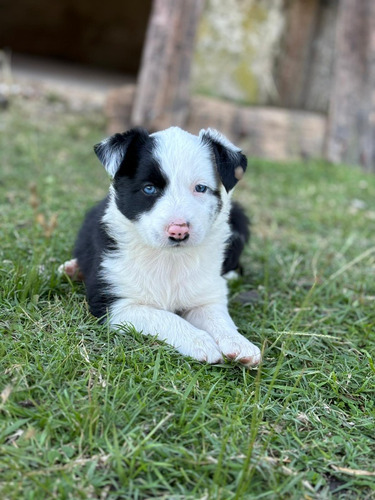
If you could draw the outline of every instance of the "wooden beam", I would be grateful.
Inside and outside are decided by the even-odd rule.
[[[154,0],[153,8],[148,28],[136,93],[131,116],[131,125],[141,125],[152,131],[165,128],[172,125],[183,126],[187,118],[190,94],[190,71],[196,30],[204,0]]]
[[[366,129],[363,136],[361,152],[361,162],[364,168],[375,173],[375,2],[371,0],[368,6],[367,27],[368,39],[367,39],[366,62],[367,69],[366,74],[367,75],[365,92],[367,103],[367,110]]]
[[[326,117],[322,114],[277,108],[241,106],[227,101],[199,96],[193,96],[190,102],[189,115],[184,128],[192,133],[197,134],[201,128],[214,127],[221,131],[236,144],[242,147],[246,154],[250,156],[281,160],[316,158],[322,158],[323,152],[324,140],[326,136]],[[108,119],[108,133],[113,133],[125,130],[131,126],[129,122],[129,110],[133,102],[136,90],[134,84],[110,91],[105,112]]]
[[[270,107],[261,107],[243,106],[213,98],[194,96],[191,102],[191,112],[185,128],[192,133],[197,134],[201,128],[213,127],[218,129],[237,145],[241,147],[249,156],[285,161],[295,159],[323,158],[324,139],[326,134],[326,117],[318,113]]]
[[[278,94],[277,104],[282,107],[303,109],[305,102],[305,95],[310,83],[309,78],[309,69],[311,62],[313,40],[316,32],[319,15],[321,7],[320,0],[292,0],[288,5],[286,12],[286,27],[282,42],[275,76]]]
[[[340,0],[336,31],[334,75],[330,99],[330,107],[328,121],[328,132],[326,146],[326,155],[329,160],[336,163],[358,164],[369,170],[375,171],[375,156],[374,151],[375,129],[375,98],[374,94],[375,82],[375,11],[374,0]]]

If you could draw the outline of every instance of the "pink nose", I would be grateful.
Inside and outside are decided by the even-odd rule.
[[[177,240],[181,240],[186,239],[189,234],[189,227],[188,223],[184,222],[179,223],[175,222],[168,226],[167,231],[168,236],[172,238]]]

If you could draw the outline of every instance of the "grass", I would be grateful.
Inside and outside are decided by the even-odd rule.
[[[96,112],[74,113],[64,102],[41,99],[33,101],[20,100],[1,113],[0,298],[0,492],[3,499],[136,499],[155,498],[178,499],[330,499],[375,498],[375,246],[375,177],[345,166],[335,167],[317,162],[282,164],[251,160],[247,178],[238,189],[237,198],[246,205],[253,220],[253,239],[244,256],[244,277],[231,284],[230,310],[241,331],[264,349],[264,364],[256,371],[232,365],[208,366],[180,356],[171,348],[131,330],[115,333],[100,325],[89,315],[82,285],[59,279],[56,267],[68,258],[84,211],[104,194],[109,184],[90,147],[105,135],[103,119]]]

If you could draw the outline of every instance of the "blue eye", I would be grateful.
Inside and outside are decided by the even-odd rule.
[[[195,191],[199,193],[205,193],[207,191],[208,187],[204,185],[199,184],[195,186]]]
[[[143,192],[148,195],[152,195],[156,194],[157,190],[156,187],[150,184],[143,187]]]

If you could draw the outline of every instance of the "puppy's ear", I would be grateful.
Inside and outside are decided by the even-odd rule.
[[[131,153],[135,154],[136,150],[138,149],[149,140],[149,134],[144,128],[135,128],[123,133],[118,133],[111,136],[94,146],[94,150],[101,163],[102,163],[109,174],[114,177],[124,165],[126,157]]]
[[[247,158],[242,154],[241,149],[232,144],[227,138],[215,129],[208,128],[200,130],[199,137],[202,142],[209,144],[214,156],[218,173],[221,180],[227,192],[231,190],[242,177],[247,167]]]

